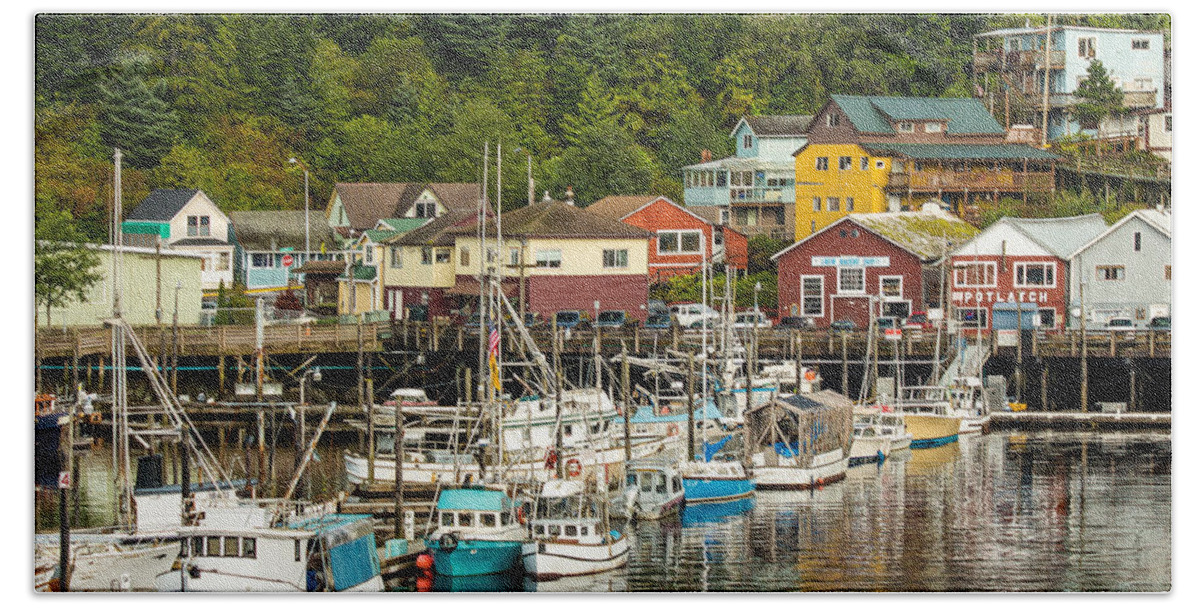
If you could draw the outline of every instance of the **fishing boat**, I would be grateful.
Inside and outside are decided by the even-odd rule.
[[[536,500],[530,524],[531,539],[523,545],[522,554],[525,572],[536,581],[555,580],[562,577],[593,574],[619,568],[625,565],[629,548],[628,539],[619,531],[606,524],[607,507],[602,499],[596,501],[585,492],[585,483],[575,480],[552,480],[544,483]]]
[[[881,462],[894,452],[910,448],[912,437],[905,429],[903,417],[897,414],[886,412],[881,408],[856,407],[854,417],[854,440],[851,446],[850,466],[873,462]]]
[[[686,504],[719,502],[738,500],[753,496],[755,491],[755,481],[740,462],[732,461],[710,460],[686,462],[679,467]]]
[[[684,502],[684,495],[681,478],[673,459],[656,458],[629,461],[626,466],[626,485],[625,496],[627,513],[636,518],[653,520],[665,518],[677,512]]]
[[[805,489],[834,482],[844,478],[849,462],[852,437],[852,402],[844,396],[830,390],[823,390],[813,394],[778,397],[767,403],[746,411],[751,466],[757,489]]]
[[[446,488],[439,493],[436,506],[437,527],[426,542],[431,549],[434,560],[434,571],[441,576],[472,576],[496,574],[521,566],[522,545],[529,537],[526,527],[520,520],[524,517],[510,497],[503,491],[476,487],[472,488]]]
[[[911,448],[915,450],[936,447],[957,441],[963,419],[952,411],[948,388],[943,386],[903,387],[900,399],[890,406],[903,417],[906,431],[912,435]]]

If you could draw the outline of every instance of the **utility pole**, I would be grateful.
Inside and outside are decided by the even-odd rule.
[[[687,434],[687,454],[689,463],[695,461],[694,430],[694,378],[695,374],[694,365],[695,358],[693,353],[688,352],[688,371],[686,380],[687,400],[687,419],[688,423]],[[747,388],[747,402],[749,403],[750,388],[752,384],[748,383]]]
[[[178,395],[177,381],[178,363],[179,335],[179,295],[182,288],[182,281],[177,279],[177,284],[175,290],[173,319],[172,324],[172,351],[171,374],[171,385],[173,394]]]
[[[1047,144],[1048,117],[1049,101],[1050,69],[1052,18],[1052,14],[1047,14],[1044,56],[1044,81],[1042,105],[1042,121],[1041,144],[1044,149]]]
[[[630,371],[627,353],[623,344],[622,349],[621,374],[622,372],[622,386],[624,394],[624,406],[622,410],[624,421],[624,442],[625,462],[631,461],[631,439],[630,422],[631,410],[633,406],[633,391],[630,382]]]

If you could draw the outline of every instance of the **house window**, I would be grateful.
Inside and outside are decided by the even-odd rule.
[[[516,267],[521,266],[521,252],[520,248],[509,248],[509,266]]]
[[[555,250],[538,250],[535,255],[536,263],[536,267],[543,268],[557,268],[561,267],[561,250],[553,249]]]
[[[846,212],[854,212],[854,197],[846,197]]]
[[[188,216],[187,221],[187,236],[210,236],[210,220],[209,216]]]
[[[1147,39],[1132,39],[1131,46],[1132,50],[1148,50],[1151,42]]]
[[[903,292],[903,276],[884,276],[880,278],[880,295],[885,298],[894,299],[902,298]]]
[[[1039,323],[1042,328],[1053,329],[1056,325],[1056,311],[1052,308],[1042,308],[1038,310],[1039,319],[1038,317]]]
[[[955,308],[957,319],[963,328],[972,328],[987,329],[988,325],[987,320],[987,309],[981,308]]]
[[[954,287],[996,287],[996,262],[955,262],[954,267]]]
[[[1109,265],[1107,266],[1096,266],[1096,274],[1097,280],[1106,281],[1123,281],[1125,278],[1125,267],[1122,265]]]
[[[217,259],[216,270],[221,271],[226,271],[230,269],[230,254],[226,253],[219,253]]]
[[[402,268],[402,250],[399,246],[390,248],[391,262],[391,267],[397,269]]]
[[[865,293],[865,269],[861,268],[839,268],[838,275],[838,289],[839,293]]]
[[[437,205],[435,201],[422,200],[415,203],[415,217],[420,218],[432,218],[436,217]]]
[[[365,263],[370,264],[374,264],[374,257],[373,255],[375,247],[368,245],[364,247],[365,253]]]
[[[603,251],[603,268],[628,268],[628,249],[607,249]]]
[[[438,248],[435,253],[435,262],[439,264],[447,263],[451,263],[451,248]]]
[[[813,212],[817,212],[821,211],[821,197],[813,197],[812,201],[813,203]]]
[[[423,247],[421,251],[421,265],[432,265],[433,261],[433,251],[431,247]]]
[[[839,159],[839,170],[845,171],[846,170],[850,170],[852,166],[852,160],[850,156],[840,156]]]
[[[264,253],[254,253],[251,257],[251,266],[254,268],[274,268],[274,254]]]
[[[816,160],[815,170],[821,171],[828,170],[828,157],[817,157]]]
[[[753,136],[749,134],[743,136],[743,148],[748,149],[752,148],[753,144]]]
[[[898,122],[897,125],[897,130],[902,133],[914,133],[914,123],[910,122]]]
[[[1133,250],[1136,252],[1141,252],[1141,232],[1134,232]]]
[[[1052,261],[1044,263],[1014,263],[1014,287],[1054,287],[1056,283],[1055,278],[1055,265]]]
[[[1172,265],[1164,265],[1165,275],[1165,280],[1169,281],[1172,280]]]
[[[827,113],[826,117],[827,127],[835,127],[839,126],[840,122],[840,115],[832,112],[828,114]]]
[[[728,175],[726,171],[718,171],[716,174],[716,186],[721,187],[727,187],[727,175]]]
[[[804,316],[819,317],[824,316],[823,304],[824,300],[824,277],[819,275],[801,276],[801,314]]]
[[[831,212],[840,212],[840,199],[837,197],[828,197],[827,200],[827,210]]]
[[[470,265],[470,253],[468,247],[462,247],[460,250],[460,266],[466,267]]]
[[[884,169],[885,167],[885,161],[881,160],[876,160],[875,163],[875,168],[878,169]]]
[[[926,133],[939,133],[942,131],[942,127],[941,123],[937,122],[925,122],[924,128]]]
[[[658,231],[658,254],[676,254],[699,253],[701,249],[701,232],[697,230],[688,231]]]
[[[864,156],[865,157],[860,157],[860,170],[865,171],[869,169],[869,158]]]
[[[1095,53],[1096,39],[1093,37],[1082,37],[1078,39],[1078,56],[1091,59],[1095,57]]]

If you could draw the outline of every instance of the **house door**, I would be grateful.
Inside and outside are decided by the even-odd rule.
[[[386,298],[386,308],[390,313],[390,317],[394,320],[402,315],[403,297],[403,290],[395,289],[393,290],[388,290]]]

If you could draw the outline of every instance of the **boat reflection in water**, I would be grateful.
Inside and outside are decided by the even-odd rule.
[[[528,592],[559,593],[608,592],[623,592],[628,590],[627,582],[628,578],[624,570],[618,570],[594,574],[566,577],[551,581],[537,581],[529,577],[524,578],[523,590]]]
[[[755,497],[749,497],[741,499],[719,502],[692,504],[686,502],[681,515],[681,520],[684,527],[694,527],[708,523],[715,523],[747,512],[755,506]]]
[[[907,474],[912,475],[918,475],[934,473],[944,470],[948,467],[953,468],[960,452],[960,443],[956,442],[918,450],[913,450],[907,465]]]
[[[429,589],[436,592],[491,592],[524,591],[522,570],[516,568],[505,572],[490,574],[470,576],[453,576],[433,575],[431,586],[428,582],[424,583],[418,578],[418,589]]]

